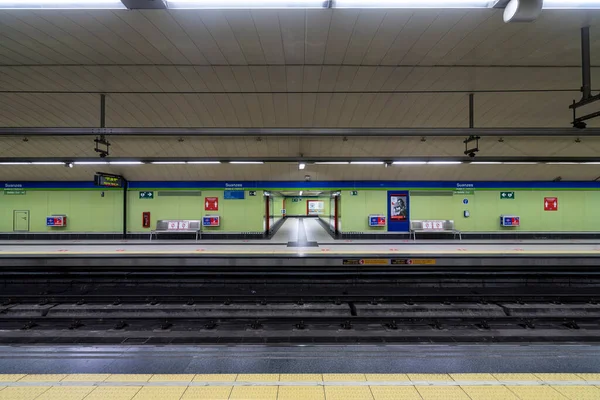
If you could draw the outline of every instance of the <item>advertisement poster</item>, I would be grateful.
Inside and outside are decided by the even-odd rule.
[[[390,206],[390,219],[397,221],[406,221],[408,216],[407,195],[403,194],[392,194],[389,196]]]
[[[316,215],[323,214],[324,212],[324,201],[308,200],[307,203],[307,214],[310,215]]]

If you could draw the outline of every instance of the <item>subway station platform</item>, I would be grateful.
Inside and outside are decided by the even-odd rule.
[[[288,218],[271,239],[257,240],[102,240],[28,241],[22,240],[0,241],[0,265],[26,265],[39,263],[40,258],[51,264],[55,262],[91,265],[105,265],[108,258],[112,265],[127,265],[148,263],[159,264],[170,263],[178,265],[240,265],[244,266],[261,265],[295,265],[299,266],[322,265],[401,265],[480,266],[511,265],[525,266],[529,264],[562,265],[567,262],[573,265],[596,265],[600,257],[600,240],[428,240],[425,234],[419,239],[337,240],[332,238],[321,223],[315,218]]]
[[[400,399],[436,400],[458,399],[473,400],[516,399],[529,400],[600,399],[600,351],[598,347],[577,345],[557,347],[544,345],[523,346],[499,345],[469,346],[372,346],[356,345],[339,347],[324,346],[273,347],[221,346],[205,347],[171,346],[167,348],[147,346],[97,347],[0,347],[0,399],[40,400],[141,399],[179,400],[196,399],[299,399],[379,400]]]

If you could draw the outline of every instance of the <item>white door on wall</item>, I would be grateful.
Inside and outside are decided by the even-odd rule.
[[[13,232],[29,232],[29,210],[13,210]]]

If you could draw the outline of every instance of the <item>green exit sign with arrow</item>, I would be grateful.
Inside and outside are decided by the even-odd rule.
[[[515,192],[500,192],[500,199],[514,199],[515,197]]]
[[[154,192],[150,191],[142,191],[140,192],[139,193],[139,199],[153,199],[154,197]]]

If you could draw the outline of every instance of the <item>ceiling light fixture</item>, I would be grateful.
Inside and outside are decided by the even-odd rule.
[[[264,164],[264,162],[260,161],[231,161],[228,163],[233,164]]]
[[[301,189],[300,194],[301,197],[303,192],[304,193]]]
[[[306,164],[304,163],[299,163],[298,167],[300,171],[301,170],[304,170],[306,168]]]
[[[505,23],[514,22],[533,22],[539,17],[542,11],[543,0],[511,0],[505,7],[503,14],[503,19]]]
[[[470,164],[487,165],[496,165],[503,164],[503,162],[497,161],[472,161],[474,162],[470,162]]]
[[[334,8],[488,8],[493,6],[494,0],[337,0],[334,4]]]
[[[305,9],[306,8],[312,8],[323,9],[325,2],[322,0],[167,0],[168,8],[189,9],[274,9],[297,8]]]
[[[221,164],[221,162],[219,161],[189,161],[186,163],[191,164]]]
[[[31,162],[31,165],[63,165],[66,163],[62,162]]]
[[[182,164],[186,164],[186,162],[184,161],[154,161],[150,163],[152,164],[161,165],[171,165]]]
[[[382,165],[385,163],[382,161],[353,161],[349,163],[353,165]]]
[[[144,163],[141,161],[110,161],[109,164],[112,165],[140,165]]]
[[[520,162],[516,161],[518,162],[504,162],[505,165],[535,165],[539,163],[537,162]]]
[[[0,165],[29,165],[32,163],[28,162],[0,162]]]
[[[427,164],[430,165],[453,165],[462,164],[462,161],[428,161]]]
[[[73,163],[76,165],[104,165],[109,163],[106,161],[77,161]]]
[[[0,9],[71,9],[126,9],[125,5],[119,0],[0,0]]]
[[[314,164],[321,165],[347,165],[350,163],[347,161],[333,161],[331,162],[317,162]]]
[[[426,161],[395,161],[391,164],[396,165],[423,165],[427,163]]]
[[[600,0],[544,0],[543,5],[543,9],[600,9]]]
[[[576,165],[581,164],[578,162],[546,162],[547,165]]]

